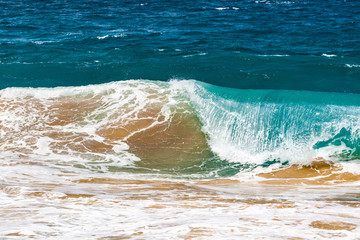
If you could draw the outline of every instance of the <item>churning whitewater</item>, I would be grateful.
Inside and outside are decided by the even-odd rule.
[[[0,91],[1,121],[1,158],[16,161],[20,158],[28,158],[51,165],[65,165],[73,167],[105,172],[109,171],[178,174],[192,175],[196,177],[232,176],[244,170],[248,171],[260,166],[307,165],[318,159],[354,165],[357,170],[360,151],[360,97],[355,94],[323,93],[300,91],[270,90],[242,90],[219,87],[194,80],[173,80],[166,82],[143,80],[130,80],[78,87],[32,88],[8,88]]]

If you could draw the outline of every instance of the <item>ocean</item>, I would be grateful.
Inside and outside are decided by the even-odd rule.
[[[92,0],[70,1],[49,0],[41,1],[0,1],[0,239],[330,239],[360,239],[360,142],[360,2],[354,0],[306,1],[256,0],[228,1],[214,0],[128,1]]]

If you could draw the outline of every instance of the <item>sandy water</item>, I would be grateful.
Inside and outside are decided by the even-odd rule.
[[[128,177],[105,174],[68,173],[60,169],[53,169],[26,161],[10,166],[1,165],[3,176],[17,176],[2,178],[0,184],[0,215],[1,223],[0,230],[2,239],[220,239],[359,239],[358,231],[360,226],[359,175],[350,177],[334,173],[331,166],[303,169],[307,177],[287,177],[281,176],[287,169],[281,174],[274,171],[263,177],[250,174],[241,180],[233,178],[210,180],[181,180],[161,179],[154,177]],[[315,171],[328,171],[329,175],[312,176]]]

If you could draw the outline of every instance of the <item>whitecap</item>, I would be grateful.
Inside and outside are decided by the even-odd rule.
[[[269,54],[271,55],[263,54],[264,55],[260,54],[256,56],[265,57],[286,57],[290,55],[285,54],[281,55],[283,54]]]
[[[110,35],[104,35],[106,36],[98,36],[97,39],[100,39],[98,40],[103,39],[110,37],[108,36]]]
[[[41,45],[47,43],[51,43],[54,41],[34,41],[32,42],[38,45]]]
[[[195,53],[197,54],[184,55],[183,57],[185,58],[197,56],[204,56],[208,54],[206,53]]]
[[[325,54],[325,53],[320,56],[322,56],[330,58],[332,57],[336,57],[338,55],[332,54]]]
[[[126,34],[124,33],[119,34],[113,35],[113,37],[117,38],[121,38],[126,36]]]
[[[346,67],[351,68],[359,68],[360,66],[360,64],[345,64]]]

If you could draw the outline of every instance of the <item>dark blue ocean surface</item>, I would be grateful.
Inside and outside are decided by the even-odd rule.
[[[0,3],[0,88],[17,86],[46,87],[83,85],[130,79],[138,79],[167,80],[175,78],[180,79],[194,79],[222,86],[246,89],[284,89],[360,93],[360,1],[355,0],[349,1],[332,0],[326,1],[314,1],[294,0],[290,1],[256,0],[230,1],[209,0],[203,1],[175,0],[167,1],[151,0],[117,1],[113,0],[79,1],[2,1]]]

